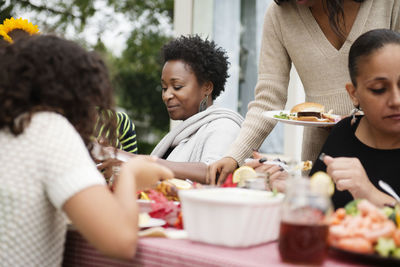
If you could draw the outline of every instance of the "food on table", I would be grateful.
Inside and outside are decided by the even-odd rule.
[[[164,194],[160,192],[153,189],[151,189],[144,192],[138,192],[138,196],[145,194],[148,199],[149,203],[151,207],[150,212],[148,213],[150,217],[155,218],[162,219],[166,221],[167,225],[175,227],[182,229],[182,219],[180,215],[181,212],[180,207],[180,203],[168,200]]]
[[[140,226],[148,224],[148,223],[150,219],[150,217],[148,213],[139,213],[138,220],[139,224],[138,222],[139,226]]]
[[[399,229],[400,227],[400,203],[398,202],[397,202],[394,209],[394,213],[395,221]]]
[[[182,190],[191,189],[193,188],[193,184],[184,180],[177,179],[173,178],[174,179],[163,180],[165,181],[160,181],[153,190],[157,191],[164,195],[168,200],[173,201],[179,201],[178,192],[178,190]],[[150,200],[148,199],[150,199],[148,195],[149,190],[144,190],[146,191],[139,191],[138,194],[138,199]]]
[[[333,195],[335,188],[334,182],[333,181],[331,177],[326,173],[322,171],[318,171],[311,176],[310,181],[310,185],[312,190],[318,192],[325,193],[331,196]]]
[[[237,183],[234,183],[233,180],[233,173],[230,173],[227,177],[224,182],[221,186],[222,187],[237,187]]]
[[[395,210],[388,208],[380,209],[375,206],[366,200],[354,200],[342,208],[337,209],[330,221],[329,238],[328,238],[330,245],[338,248],[355,252],[371,254],[376,253],[384,257],[395,257],[400,258],[400,228],[396,228],[395,222],[390,218]]]
[[[312,161],[308,160],[306,161],[302,161],[295,166],[295,170],[298,170],[307,171],[312,169]]]
[[[302,168],[301,167],[302,171],[307,171],[312,169],[312,161],[308,160],[307,161],[303,161],[302,163],[303,167]]]
[[[164,183],[171,184],[171,185],[176,187],[179,190],[191,189],[193,188],[193,184],[185,180],[184,180],[173,178],[174,179],[170,179],[163,181]]]
[[[246,179],[255,178],[257,177],[257,173],[256,172],[252,167],[248,166],[241,166],[233,172],[233,174],[232,179],[233,183],[237,183],[239,187],[243,187],[245,185],[245,181]]]
[[[282,112],[278,115],[274,115],[275,118],[279,118],[283,119],[292,120],[306,121],[315,122],[336,122],[340,120],[340,116],[331,114],[332,111],[326,112],[324,110],[324,106],[318,103],[309,102],[305,102],[296,105],[291,109],[289,114],[284,113]]]
[[[162,181],[157,184],[155,188],[137,192],[138,199],[150,201],[151,211],[149,214],[151,217],[165,220],[169,226],[172,226],[177,228],[182,229],[182,218],[180,208],[180,204],[176,201],[179,201],[178,190],[182,190],[191,189],[199,186],[195,183],[191,183],[187,181],[174,178]]]

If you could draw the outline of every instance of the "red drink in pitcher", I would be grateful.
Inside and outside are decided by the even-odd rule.
[[[328,225],[324,224],[300,224],[281,222],[279,240],[279,250],[282,260],[288,262],[302,264],[321,264],[326,256],[327,252]]]

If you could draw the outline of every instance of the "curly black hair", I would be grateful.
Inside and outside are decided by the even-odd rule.
[[[0,37],[0,53],[2,53],[6,46],[7,47],[9,44],[5,39],[4,41],[4,39],[1,35]]]
[[[21,39],[6,47],[0,61],[0,129],[6,127],[10,129],[13,134],[17,135],[23,132],[33,113],[39,111],[53,111],[61,114],[66,117],[79,133],[90,151],[92,147],[91,143],[98,114],[108,110],[113,110],[114,103],[113,98],[113,93],[106,66],[98,55],[86,51],[75,43],[55,36],[41,35]],[[116,122],[108,117],[99,123],[105,124],[111,135],[116,132]],[[15,120],[24,113],[23,120]],[[115,140],[115,136],[111,136],[109,140]]]
[[[199,84],[201,85],[205,82],[212,82],[213,86],[212,97],[214,101],[225,89],[225,84],[228,77],[228,68],[229,66],[228,57],[225,50],[220,47],[217,47],[216,43],[207,39],[203,40],[200,36],[196,35],[190,36],[181,36],[169,42],[162,47],[162,55],[164,63],[170,60],[181,60],[190,66],[196,77]]]

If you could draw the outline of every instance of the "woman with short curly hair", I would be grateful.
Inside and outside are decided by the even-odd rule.
[[[230,143],[235,139],[240,129],[243,119],[238,113],[228,109],[216,107],[213,102],[225,89],[226,80],[229,76],[228,71],[229,62],[225,51],[214,42],[195,35],[181,36],[170,41],[162,47],[162,57],[164,64],[161,77],[162,97],[168,111],[171,120],[181,120],[182,122],[174,128],[160,141],[151,154],[158,157],[157,162],[167,167],[173,171],[176,178],[185,179],[190,179],[197,182],[207,184],[211,182],[206,174],[208,165],[221,157],[225,152]],[[113,159],[104,161],[98,168],[109,169],[113,166],[119,164],[118,160]],[[124,155],[128,158],[135,156],[120,150],[119,153]]]
[[[207,165],[213,162],[222,156],[231,142],[235,139],[240,129],[242,118],[239,114],[228,109],[216,107],[213,102],[225,89],[225,84],[228,77],[228,58],[225,51],[214,42],[206,39],[204,40],[197,35],[191,36],[182,36],[171,41],[163,46],[162,53],[164,64],[161,77],[162,97],[171,119],[176,120],[182,120],[182,122],[170,131],[158,144],[151,154],[160,157],[159,162],[173,170],[176,177],[184,179],[188,178],[201,183],[209,183],[207,176]]]

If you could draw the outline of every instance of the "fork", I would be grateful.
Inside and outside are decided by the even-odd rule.
[[[398,195],[393,189],[390,185],[385,182],[381,180],[380,179],[378,183],[379,185],[379,186],[394,198],[398,202],[400,202],[400,197]]]

